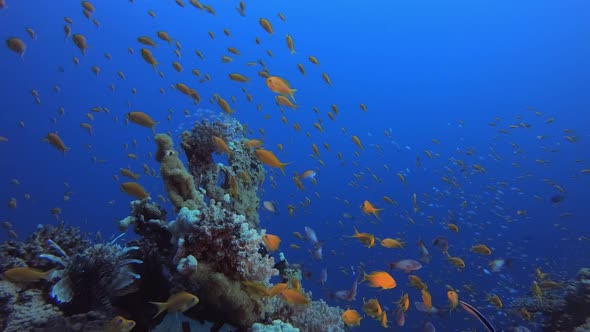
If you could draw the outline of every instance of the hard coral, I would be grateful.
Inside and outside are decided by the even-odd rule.
[[[0,281],[0,302],[2,315],[0,315],[0,326],[4,332],[12,332],[31,331],[37,329],[48,331],[44,327],[50,321],[60,318],[62,314],[57,307],[45,302],[41,291],[36,289],[20,290],[7,281]]]
[[[51,249],[47,240],[51,239],[68,253],[78,252],[89,246],[91,242],[81,233],[77,227],[67,226],[62,222],[56,226],[48,225],[41,226],[23,242],[11,241],[7,241],[0,245],[0,272],[16,266],[27,266],[39,268],[43,270],[50,268],[50,264],[45,260],[39,258],[39,254],[47,252]]]
[[[259,184],[263,182],[265,171],[263,166],[255,157],[251,150],[241,142],[245,139],[242,126],[235,119],[227,121],[218,120],[212,123],[206,120],[195,124],[192,133],[184,133],[182,146],[187,157],[190,171],[198,182],[200,187],[204,188],[208,198],[221,202],[226,201],[225,206],[237,214],[244,215],[252,227],[257,227],[259,220],[258,214],[259,200],[256,194]],[[212,140],[213,136],[222,138],[227,144],[232,152],[229,157],[229,165],[215,164],[211,155],[215,150],[215,145]]]
[[[199,221],[194,223],[192,229],[185,238],[186,253],[192,255],[200,262],[204,262],[214,267],[217,272],[223,273],[237,280],[255,280],[265,282],[272,276],[279,273],[274,267],[274,258],[259,253],[262,242],[262,236],[257,230],[251,229],[243,216],[235,214],[221,207],[221,204],[211,200],[209,206],[201,211]]]
[[[203,174],[207,174],[214,163],[212,155],[216,148],[212,140],[213,136],[219,137],[226,141],[231,141],[237,135],[243,132],[243,127],[235,120],[216,119],[212,122],[204,118],[201,122],[196,122],[191,132],[183,132],[183,140],[181,145],[187,156],[189,165],[190,172],[200,181]]]
[[[54,273],[61,280],[52,286],[51,297],[61,304],[65,304],[64,308],[68,314],[87,312],[91,310],[110,310],[112,297],[124,295],[135,290],[132,283],[141,276],[132,271],[130,265],[141,263],[143,261],[126,257],[128,253],[139,248],[137,247],[122,247],[114,242],[103,244],[96,244],[72,255],[68,255],[56,244],[50,241],[61,257],[50,254],[41,254],[40,257],[47,259],[63,267]]]
[[[167,212],[161,207],[147,198],[142,200],[135,200],[130,203],[131,213],[129,216],[119,221],[119,227],[122,231],[127,229],[132,224],[134,231],[145,239],[156,244],[160,249],[162,255],[165,255],[173,249],[170,240],[172,235],[165,226],[167,225],[166,218]]]
[[[291,324],[285,323],[280,320],[275,320],[271,323],[273,324],[264,325],[259,323],[255,323],[252,327],[252,332],[297,332],[301,331],[297,328],[294,328]]]
[[[581,269],[578,273],[576,279],[565,283],[566,287],[547,290],[545,290],[542,298],[537,298],[530,295],[515,299],[511,304],[511,308],[517,311],[524,310],[534,314],[536,313],[543,314],[544,318],[542,325],[544,331],[573,331],[576,327],[584,325],[586,321],[590,316],[590,269]]]
[[[312,301],[306,306],[296,306],[290,305],[276,297],[267,300],[265,308],[266,314],[266,320],[270,319],[274,320],[279,319],[285,322],[291,323],[294,327],[298,328],[303,332],[331,332],[344,331],[344,324],[341,318],[342,309],[338,307],[332,307],[322,300]],[[312,295],[309,291],[306,296],[311,299]]]
[[[155,140],[158,145],[158,150],[156,154],[156,160],[160,162],[160,172],[164,181],[168,195],[173,204],[178,211],[181,207],[186,207],[193,210],[204,207],[203,197],[201,193],[196,190],[194,178],[187,171],[179,157],[177,152],[173,148],[172,138],[164,134],[157,134]]]

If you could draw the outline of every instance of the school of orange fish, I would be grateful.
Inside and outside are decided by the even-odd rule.
[[[189,67],[189,77],[174,75],[167,87],[158,87],[160,94],[170,98],[187,98],[186,102],[196,106],[206,104],[230,116],[240,117],[240,113],[255,108],[264,119],[271,120],[275,117],[262,111],[279,112],[282,124],[298,133],[310,123],[289,122],[290,113],[300,108],[295,96],[297,89],[288,82],[293,70],[270,70],[266,63],[272,63],[275,53],[284,53],[296,59],[294,68],[308,80],[323,81],[324,89],[334,89],[329,75],[316,57],[299,55],[296,51],[294,35],[277,36],[275,29],[280,25],[281,32],[288,27],[285,15],[277,12],[277,17],[255,18],[248,16],[248,6],[241,0],[233,12],[223,14],[245,17],[251,25],[259,25],[259,34],[252,39],[257,53],[243,52],[233,46],[231,27],[223,28],[221,33],[203,28],[193,33],[206,35],[211,42],[187,53],[172,31],[154,29],[136,37],[137,44],[129,46],[127,52],[138,61],[146,64],[145,70],[155,72],[153,81],[164,85],[171,70],[181,75]],[[443,309],[432,304],[431,289],[415,272],[430,262],[432,248],[439,248],[449,263],[449,267],[459,272],[473,264],[480,268],[487,265],[474,255],[491,256],[499,244],[477,240],[459,256],[450,252],[449,241],[464,228],[449,207],[448,218],[441,220],[427,214],[432,204],[440,203],[446,196],[440,192],[430,194],[413,192],[409,172],[400,170],[396,175],[404,192],[386,192],[381,171],[363,167],[363,159],[370,158],[370,152],[383,157],[384,149],[379,145],[364,146],[359,135],[351,135],[346,128],[340,128],[342,136],[355,149],[350,163],[355,170],[348,185],[355,190],[381,192],[383,202],[377,202],[373,195],[361,204],[360,211],[376,225],[385,224],[379,212],[396,209],[396,223],[404,223],[403,227],[424,224],[445,235],[426,243],[421,239],[383,238],[358,230],[368,226],[355,221],[352,214],[344,213],[339,224],[346,235],[341,237],[344,246],[350,246],[351,239],[357,240],[361,246],[372,248],[377,244],[385,248],[403,250],[408,242],[418,240],[418,250],[422,263],[412,259],[401,259],[390,264],[389,270],[399,270],[407,274],[409,285],[418,291],[414,294],[403,292],[394,312],[396,325],[405,325],[405,313],[410,307],[410,298],[415,297],[416,308],[429,314]],[[88,1],[82,1],[79,12],[63,18],[63,35],[66,49],[78,48],[78,53],[70,59],[75,65],[104,80],[113,94],[117,91],[115,80],[132,80],[122,68],[116,68],[116,77],[107,78],[101,67],[86,62],[85,57],[91,52],[101,52],[116,67],[116,58],[107,50],[93,45],[93,41],[101,39],[99,15],[108,15]],[[490,147],[487,153],[489,167],[477,158],[481,153],[472,148],[458,150],[455,156],[446,156],[435,151],[445,140],[433,138],[431,148],[416,156],[415,167],[419,168],[431,160],[442,166],[436,172],[441,180],[440,185],[463,193],[461,188],[479,174],[488,172],[487,168],[510,159]],[[126,124],[149,128],[155,133],[162,117],[173,124],[177,116],[171,108],[167,114],[157,110],[136,111],[129,100],[129,112],[111,111],[110,107],[89,105],[87,114],[66,113],[64,107],[58,107],[58,114],[50,119],[56,126],[66,115],[82,117],[79,125],[93,140],[109,134],[110,129],[93,126],[95,116],[110,115],[116,124],[124,114]],[[293,192],[305,192],[308,185],[317,185],[322,168],[330,166],[325,155],[333,152],[328,142],[312,142],[310,157],[317,167],[292,173]],[[554,117],[548,117],[532,106],[510,121],[496,117],[488,125],[498,133],[497,139],[500,143],[516,131],[531,131],[532,124],[526,120],[535,117],[542,119],[545,126],[553,126]],[[15,36],[6,37],[6,48],[17,55],[13,60],[15,68],[28,66],[26,60],[29,52],[44,52],[33,46],[39,37],[33,27],[24,26],[22,31],[11,31]],[[368,273],[362,272],[355,280],[351,289],[334,292],[335,297],[345,301],[356,301],[357,283],[366,282],[369,286],[385,290],[396,288],[399,281],[382,267]],[[298,163],[280,161],[280,153],[288,147],[276,142],[276,155],[264,140],[265,130],[258,128],[261,139],[251,139],[242,143],[255,150],[256,157],[268,167],[280,169],[283,175]],[[459,306],[482,322],[488,330],[493,330],[489,322],[473,307],[459,298],[477,301],[472,294],[474,285],[465,284],[462,289],[447,285],[446,302],[438,304],[453,310]],[[317,140],[326,131],[333,129],[340,113],[337,103],[330,103],[329,111],[322,111],[320,106],[312,106],[314,120],[305,135],[308,139]],[[150,196],[139,182],[141,174],[123,165],[113,179],[120,183],[119,176],[132,180],[118,184],[121,191],[140,199]],[[68,158],[74,144],[65,139],[69,134],[65,129],[38,135]],[[301,249],[303,241],[311,241],[313,258],[322,259],[322,245],[312,228],[305,227],[305,235],[294,231],[298,243],[290,240],[290,250]],[[176,6],[192,15],[217,15],[215,8],[196,0],[177,0],[170,6]],[[387,314],[377,297],[362,302],[362,311],[385,327],[389,326]],[[554,287],[558,284],[538,267],[529,283],[533,295],[542,299],[544,289]],[[527,219],[527,209],[495,209],[497,217],[508,224]],[[220,61],[231,68],[231,73],[223,76],[205,72],[196,67],[207,68],[207,61]],[[298,212],[308,208],[313,200],[306,196],[302,201],[289,204],[285,209],[290,217],[309,216]],[[507,180],[484,185],[492,196],[500,190],[521,190]],[[351,307],[342,314],[343,321],[350,326],[360,326],[362,315]],[[578,178],[590,173],[582,158],[571,163],[570,177]],[[211,85],[217,82],[221,85],[241,84],[241,95],[232,95],[226,91],[213,92]],[[255,93],[273,97],[276,105],[261,105],[254,94],[255,79],[266,88]],[[511,264],[510,260],[497,257],[487,264],[491,273],[500,272]],[[282,241],[278,235],[267,234],[262,238],[269,251],[277,251]],[[566,144],[577,144],[581,137],[570,129],[565,129],[561,140]],[[218,152],[232,154],[228,142],[218,137],[211,137]],[[542,181],[559,195],[565,195],[567,188],[548,178]],[[41,96],[49,92],[33,88],[30,92],[36,104],[45,109]],[[536,139],[546,153],[552,153],[556,147],[543,144],[548,138],[539,132]],[[88,36],[77,32],[77,26],[92,24],[99,28]],[[504,304],[497,294],[489,294],[486,300],[501,311]],[[221,47],[227,52],[219,59],[208,58],[208,49]],[[486,224],[476,225],[475,217],[469,219],[468,233],[485,230]],[[158,60],[162,53],[172,51],[177,59],[168,65]],[[271,201],[264,201],[261,207],[274,214],[278,214],[279,205]],[[16,229],[8,220],[3,225],[12,239],[17,237]],[[152,20],[159,20],[156,10],[136,13]],[[147,176],[158,176],[147,160],[142,166]],[[270,187],[276,189],[280,184],[279,173],[270,176]],[[524,154],[517,142],[510,142],[513,156]],[[145,82],[137,80],[138,88],[131,88],[132,95],[141,95]],[[459,207],[463,212],[475,206],[465,197]],[[136,164],[142,159],[136,152],[126,152],[128,158]],[[402,205],[388,195],[407,201],[411,209],[402,212]],[[18,208],[18,198],[8,197],[8,207],[13,210]],[[364,103],[359,103],[358,117],[371,111]],[[552,160],[539,158],[534,161],[540,168],[548,165]],[[523,169],[521,178],[539,177],[535,172]],[[347,156],[337,151],[338,167],[345,164]],[[67,202],[74,191],[66,182],[67,189],[62,201]],[[0,136],[0,144],[18,144],[9,137]],[[49,212],[59,220],[62,208],[56,207]],[[126,151],[139,145],[137,138],[131,144],[123,143]],[[560,216],[564,221],[575,216],[565,210]],[[531,314],[525,311],[516,313],[526,320],[531,320]],[[524,193],[541,202],[547,199],[541,195]],[[347,208],[356,205],[343,198],[337,197]],[[508,161],[515,170],[523,168],[518,161]],[[391,130],[383,130],[384,138],[391,139],[394,134]],[[475,239],[493,240],[493,236],[473,235]],[[4,0],[0,0],[0,9],[10,11]],[[383,172],[390,173],[390,162],[385,162]],[[322,284],[326,283],[327,273],[326,268],[322,272]],[[92,155],[93,161],[98,164],[107,162]],[[277,39],[285,40],[282,49],[277,47]],[[61,87],[55,84],[53,93],[60,94]],[[349,275],[348,267],[340,267],[341,273]],[[564,224],[554,224],[557,229],[568,229]],[[182,113],[189,116],[192,111],[188,106]],[[20,179],[11,179],[12,185],[20,185]],[[438,285],[453,281],[432,280]],[[92,154],[92,144],[86,144],[88,151]],[[18,125],[25,129],[25,118]],[[321,200],[319,192],[314,191],[316,199]],[[248,133],[254,135],[254,129],[248,128]],[[577,240],[586,241],[587,237],[581,236]],[[467,124],[459,120],[459,128]],[[138,6],[133,0],[127,5]],[[30,194],[25,194],[25,200],[30,200]],[[396,233],[403,234],[401,227]],[[164,195],[158,198],[165,202]]]

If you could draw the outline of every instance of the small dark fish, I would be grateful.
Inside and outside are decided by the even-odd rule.
[[[438,237],[433,240],[432,244],[437,247],[444,253],[448,252],[449,245],[448,240],[447,238],[443,237]]]
[[[560,203],[565,199],[565,196],[561,195],[555,195],[550,198],[551,203],[555,204]]]
[[[487,318],[473,306],[461,300],[459,300],[462,308],[470,314],[477,318],[485,327],[488,332],[496,332],[495,328]]]

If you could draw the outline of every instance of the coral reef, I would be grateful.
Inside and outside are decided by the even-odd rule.
[[[55,226],[49,225],[39,226],[37,230],[33,233],[23,242],[11,240],[7,241],[0,245],[0,272],[12,267],[25,266],[36,267],[43,270],[51,268],[51,264],[46,260],[39,258],[40,254],[48,252],[51,247],[48,241],[50,238],[69,254],[79,252],[90,245],[91,241],[86,238],[77,227],[67,226],[62,222]]]
[[[279,320],[289,323],[298,328],[303,332],[331,332],[344,331],[345,326],[341,318],[343,310],[338,307],[332,307],[322,300],[311,301],[309,306],[293,306],[286,303],[278,298],[272,298],[267,301],[265,314],[267,320]],[[308,298],[312,298],[311,292],[307,293]]]
[[[48,322],[59,318],[63,315],[56,306],[46,303],[40,290],[34,289],[22,290],[11,283],[7,281],[0,281],[0,303],[1,304],[0,326],[4,332],[12,332],[29,331],[42,327]]]
[[[215,322],[220,321],[237,327],[246,329],[256,322],[260,320],[262,311],[262,304],[260,300],[246,292],[240,281],[233,279],[222,273],[217,272],[205,263],[200,263],[196,272],[189,279],[181,278],[176,279],[183,286],[182,288],[194,294],[198,294],[201,303],[193,309],[191,309],[184,314],[196,320],[207,320]]]
[[[253,227],[257,227],[259,222],[258,209],[260,203],[257,193],[259,185],[263,182],[265,174],[264,166],[256,159],[254,154],[243,142],[245,138],[243,127],[234,119],[227,121],[217,120],[212,122],[205,120],[196,123],[191,133],[183,132],[183,140],[181,145],[188,159],[190,172],[197,181],[199,187],[204,189],[207,197],[216,201],[225,203],[224,207],[228,208],[237,214],[244,215],[248,223]],[[212,155],[216,150],[215,144],[212,140],[213,135],[223,139],[227,144],[231,152],[228,159],[229,165],[214,163]]]
[[[120,231],[131,229],[140,236],[124,245],[117,244],[122,234],[110,243],[94,242],[76,228],[60,224],[56,226],[42,226],[24,242],[8,241],[0,246],[0,271],[20,265],[47,270],[54,268],[49,279],[18,285],[0,280],[0,327],[7,331],[103,331],[113,324],[113,318],[118,315],[135,325],[134,331],[154,330],[165,319],[165,315],[154,316],[156,309],[150,302],[164,300],[183,290],[199,297],[198,304],[183,312],[186,316],[218,331],[226,324],[241,330],[270,331],[342,331],[341,309],[329,306],[321,300],[301,305],[288,304],[275,294],[268,293],[271,277],[278,276],[292,287],[301,286],[301,271],[290,266],[282,253],[277,264],[265,248],[262,239],[266,231],[259,228],[259,199],[257,192],[265,174],[264,168],[245,142],[244,129],[236,120],[206,120],[196,123],[191,133],[183,133],[182,147],[187,156],[189,173],[174,149],[172,138],[162,134],[155,136],[158,147],[156,156],[168,195],[178,213],[175,220],[168,222],[166,210],[148,198],[130,202],[130,215],[119,221]],[[220,137],[227,146],[228,164],[215,164],[213,154],[216,149],[212,136]]]
[[[216,272],[220,272],[237,280],[253,280],[265,282],[278,272],[274,267],[274,258],[261,253],[262,235],[256,229],[250,228],[243,215],[237,215],[223,208],[221,204],[211,200],[209,206],[198,214],[198,221],[188,221],[193,225],[185,238],[186,253],[193,255],[200,262],[204,262],[215,267]],[[175,223],[169,226],[174,227]]]
[[[537,314],[543,316],[542,327],[543,331],[570,331],[584,329],[590,316],[590,268],[581,268],[577,274],[576,279],[565,283],[560,287],[545,290],[541,298],[536,297],[531,295],[515,299],[511,304],[511,308],[518,312],[527,312],[533,315]]]

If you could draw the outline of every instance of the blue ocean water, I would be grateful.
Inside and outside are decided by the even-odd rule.
[[[416,241],[424,239],[434,258],[417,273],[428,284],[435,306],[446,306],[446,284],[460,290],[467,283],[477,291],[459,293],[503,329],[519,325],[535,328],[508,309],[497,311],[485,298],[495,292],[508,304],[511,298],[529,293],[535,269],[540,268],[557,280],[565,280],[590,263],[590,257],[582,252],[588,245],[590,212],[585,205],[589,175],[581,172],[589,167],[588,137],[590,100],[585,90],[590,82],[590,23],[587,2],[400,1],[319,3],[310,1],[247,2],[245,18],[236,12],[237,1],[212,2],[216,15],[171,2],[94,2],[99,28],[84,17],[78,1],[64,3],[9,1],[0,12],[0,29],[4,38],[19,37],[28,45],[22,58],[4,46],[1,52],[0,135],[9,141],[0,143],[0,196],[6,202],[15,197],[17,208],[0,205],[0,221],[10,221],[21,240],[39,225],[63,220],[90,232],[100,231],[106,238],[118,232],[116,221],[128,215],[130,197],[119,190],[120,181],[112,178],[125,166],[143,174],[142,165],[158,170],[158,165],[147,153],[156,151],[150,129],[124,124],[127,111],[144,111],[159,122],[155,131],[173,133],[178,150],[180,127],[188,129],[203,109],[222,112],[211,96],[236,97],[234,117],[253,130],[249,138],[259,138],[286,163],[285,175],[270,169],[260,198],[277,203],[278,217],[261,209],[261,227],[283,239],[282,249],[291,263],[304,263],[311,276],[303,286],[331,304],[361,310],[362,299],[376,297],[392,310],[403,291],[409,292],[411,302],[420,301],[420,292],[410,288],[404,272],[391,272],[398,284],[395,290],[377,291],[361,284],[356,302],[346,303],[330,299],[331,292],[350,287],[354,278],[350,273],[362,264],[366,272],[387,269],[390,262],[406,258],[419,259]],[[296,91],[297,109],[280,111],[263,78],[256,76],[261,67],[245,65],[261,58],[272,75],[286,78]],[[418,329],[429,320],[440,330],[481,329],[480,324],[461,311],[441,319],[410,309],[405,329]],[[405,249],[365,248],[351,236],[354,228],[382,237],[403,238],[407,243]],[[309,248],[290,233],[312,227],[324,243],[324,260],[312,262]],[[150,35],[159,45],[153,50],[163,79],[141,57],[137,36]],[[441,252],[429,244],[439,235],[449,238],[451,255],[462,257],[468,265],[462,271],[452,266]],[[65,16],[73,18],[72,32],[85,35],[89,46],[85,56],[64,33]],[[160,178],[144,175],[138,181],[155,197],[166,192]],[[169,86],[181,82],[194,87],[203,98],[199,106]],[[317,184],[305,182],[305,191],[297,190],[291,174],[316,169]],[[514,266],[499,273],[484,274],[490,259],[511,258]],[[42,140],[50,132],[57,132],[71,150],[63,154]],[[180,60],[172,51],[176,48],[156,38],[156,31],[165,31],[182,45]],[[360,206],[366,199],[383,210],[380,220],[362,213]],[[485,242],[494,252],[488,257],[470,252],[471,245]],[[268,36],[257,23],[261,16],[272,21],[275,33]],[[230,63],[220,62],[230,46],[242,52]],[[229,73],[240,73],[251,78],[249,85],[228,80]],[[294,37],[296,53],[291,56],[285,42],[285,33]],[[317,283],[322,267],[330,271],[325,289]],[[378,328],[378,322],[365,317],[359,330]],[[212,78],[203,84],[191,72],[195,68]],[[326,114],[335,103],[340,113],[333,122]],[[461,231],[452,234],[445,226],[449,221],[458,224]],[[352,142],[351,135],[359,136],[365,148],[361,151]],[[81,121],[93,124],[93,136],[80,126]],[[312,158],[312,143],[320,147],[321,157]],[[107,107],[111,113],[92,113],[91,107]],[[38,38],[33,41],[24,30],[31,26]],[[177,60],[185,67],[179,74],[171,66]],[[446,175],[460,185],[451,186],[440,179]],[[387,204],[382,196],[391,196],[400,206]],[[549,199],[562,194],[564,201],[554,205]],[[310,54],[320,60],[319,67],[307,61]],[[418,197],[418,212],[413,211],[412,194]],[[295,215],[289,218],[287,205],[296,205]],[[328,73],[333,85],[328,86],[320,75]],[[57,206],[62,210],[58,218],[49,211]],[[474,172],[473,164],[480,164],[486,172]],[[254,101],[248,103],[242,88],[252,95]],[[31,91],[38,90],[40,103],[36,103]],[[297,63],[305,65],[305,76],[298,71]],[[398,172],[406,176],[407,186],[398,179]],[[324,133],[312,126],[320,120]],[[195,49],[203,53],[204,61],[195,56]],[[466,163],[466,170],[457,165],[456,159]],[[289,244],[300,244],[302,249],[290,249]],[[358,104],[365,103],[368,109],[363,113]],[[285,14],[286,22],[279,20],[278,12]],[[90,67],[101,67],[97,76]]]

